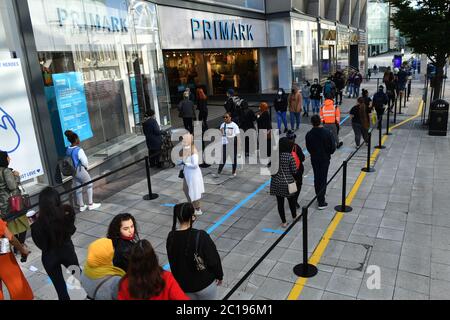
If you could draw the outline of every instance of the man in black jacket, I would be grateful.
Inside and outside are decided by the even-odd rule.
[[[383,114],[384,114],[385,105],[387,104],[389,100],[388,96],[384,92],[384,88],[381,84],[378,89],[378,92],[373,96],[372,101],[372,105],[375,109],[377,114],[378,124],[378,129],[380,129]]]
[[[161,167],[161,163],[159,161],[159,157],[161,149],[162,144],[162,140],[160,128],[155,118],[155,113],[153,110],[149,110],[145,118],[146,119],[143,123],[143,130],[146,140],[146,144],[147,144],[150,163],[150,167]]]
[[[311,156],[311,162],[314,173],[314,181],[315,191],[318,198],[318,208],[321,210],[325,209],[328,205],[325,200],[327,178],[331,155],[336,151],[336,144],[330,131],[324,128],[321,124],[321,118],[317,115],[311,116],[311,121],[313,128],[307,133],[305,138],[306,142],[306,147]]]

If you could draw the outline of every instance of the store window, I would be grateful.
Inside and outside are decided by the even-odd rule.
[[[317,52],[318,44],[318,38],[317,23],[306,21],[292,20],[292,37],[293,35],[292,44],[293,68],[293,76],[294,82],[298,83],[305,79],[311,81],[315,78],[318,78],[318,72],[317,68],[318,62],[318,56]]]
[[[335,72],[336,68],[336,27],[328,24],[320,23],[321,32],[320,47],[319,53],[320,55],[320,64],[319,62],[320,70],[320,74],[321,78],[325,78]]]
[[[142,141],[136,134],[141,132],[140,126],[145,113],[151,109],[155,110],[158,119],[163,126],[170,125],[169,102],[162,55],[159,42],[159,34],[155,4],[142,1],[118,0],[28,0],[38,55],[56,142],[59,154],[63,154],[68,142],[62,135],[65,130],[70,129],[78,133],[89,156],[104,158],[123,150],[124,145],[130,147]]]
[[[338,26],[337,31],[337,61],[336,66],[337,70],[339,70],[344,71],[349,65],[349,57],[350,33],[349,29],[346,27]]]
[[[206,90],[208,95],[224,95],[229,88],[234,88],[240,93],[259,93],[258,51],[255,49],[240,49],[238,50],[196,51],[164,51],[165,61],[169,84],[172,102],[175,103],[181,99],[182,94],[186,87],[194,88],[202,85]]]

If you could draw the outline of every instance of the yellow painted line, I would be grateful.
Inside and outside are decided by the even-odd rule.
[[[341,212],[336,212],[334,217],[318,245],[314,251],[308,262],[314,266],[318,265],[328,245],[331,238],[345,214]],[[308,279],[309,278],[299,277],[293,287],[287,299],[290,300],[298,300]],[[367,172],[361,172],[346,199],[346,203],[350,206],[359,189],[366,176]],[[420,116],[423,106],[423,101],[421,101],[417,114],[390,128],[392,130]],[[370,158],[371,165],[374,163],[379,154],[381,149],[375,149]],[[387,141],[388,136],[384,135],[382,139],[382,146]]]

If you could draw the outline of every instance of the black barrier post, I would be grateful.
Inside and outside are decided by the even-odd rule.
[[[394,112],[394,124],[396,124],[397,110],[397,96],[395,97]]]
[[[352,211],[352,207],[348,206],[346,206],[346,193],[347,173],[347,160],[343,161],[343,176],[342,195],[342,200],[341,205],[336,206],[335,209],[336,211],[341,212],[350,212]]]
[[[152,193],[151,181],[150,176],[150,165],[148,156],[145,157],[146,176],[147,178],[148,194],[143,196],[143,199],[146,200],[153,200],[159,197],[159,195],[157,194]]]
[[[391,111],[388,105],[387,112],[387,118],[386,131],[386,135],[393,135],[389,132],[390,130],[390,115]]]
[[[406,107],[407,93],[406,88],[404,91],[404,102],[403,106]]]
[[[316,275],[318,271],[316,266],[308,264],[308,235],[307,224],[308,216],[307,218],[308,210],[307,206],[302,208],[303,240],[303,263],[296,265],[293,269],[294,273],[298,276],[308,278],[312,277]]]
[[[401,99],[402,101],[401,97],[397,100],[399,100],[399,109],[398,114],[402,114],[401,109],[401,101],[402,103]],[[400,95],[400,90],[398,95],[399,97]]]
[[[378,91],[379,86],[379,82],[380,78],[377,78],[377,87],[376,91]]]
[[[370,167],[370,162],[371,144],[371,137],[372,131],[369,131],[368,140],[367,157],[367,162],[366,167],[361,169],[364,172],[375,172],[375,169]]]
[[[374,147],[378,149],[382,149],[386,148],[386,147],[382,145],[382,115],[378,121],[378,129],[379,137],[379,141],[377,146]]]

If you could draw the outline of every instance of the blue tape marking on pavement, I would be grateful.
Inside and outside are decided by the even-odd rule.
[[[175,207],[176,204],[166,203],[165,204],[161,204],[161,206],[170,207]]]
[[[282,234],[284,233],[284,231],[271,229],[266,228],[262,229],[263,232],[267,232],[271,233]]]
[[[212,226],[206,231],[209,235],[210,234],[217,228],[222,224],[231,216],[257,194],[266,187],[270,182],[270,178],[268,181],[263,184],[255,191],[244,199],[232,209],[225,215],[221,218]],[[171,267],[168,263],[162,267],[165,270],[167,270]]]
[[[261,185],[258,189],[248,196],[232,209],[224,216],[211,227],[207,230],[208,235],[212,232],[224,222],[238,210],[246,203],[262,190],[270,183],[270,178],[268,181]]]
[[[340,125],[342,125],[349,117],[350,119],[350,115],[347,115],[342,121],[341,119]]]

